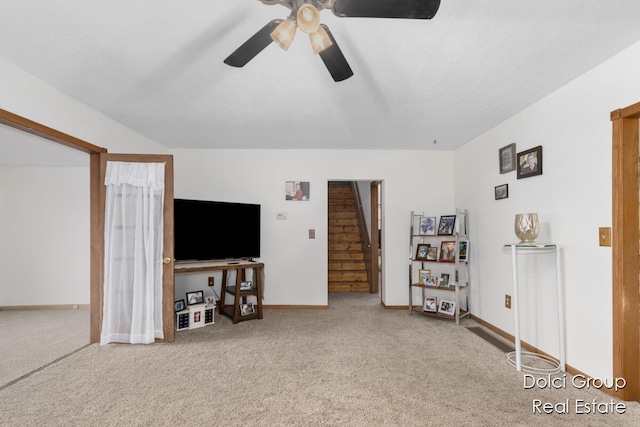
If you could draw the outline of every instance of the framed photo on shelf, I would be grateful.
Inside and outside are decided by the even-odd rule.
[[[440,286],[443,287],[449,287],[449,284],[450,274],[446,273],[442,273],[440,279]]]
[[[176,312],[181,311],[185,309],[185,300],[183,299],[179,300],[174,302],[174,311]]]
[[[456,218],[456,215],[445,215],[440,217],[438,228],[438,235],[453,235]]]
[[[459,242],[459,260],[462,261],[467,261],[468,254],[469,248],[469,241],[467,240],[462,240],[460,241]]]
[[[200,304],[204,303],[204,294],[202,290],[198,291],[188,292],[186,294],[186,301],[187,305],[191,305]]]
[[[494,188],[495,196],[495,200],[499,200],[508,198],[509,194],[508,193],[508,184],[504,184],[497,186]]]
[[[518,164],[517,179],[526,178],[533,176],[542,175],[542,146],[538,146],[531,149],[520,152],[517,156],[518,160]]]
[[[435,235],[436,231],[436,217],[423,217],[420,219],[420,223],[419,234],[422,235]]]
[[[426,296],[424,299],[423,311],[428,312],[437,312],[438,308],[437,302],[437,298],[436,297],[432,297]]]
[[[440,251],[440,257],[439,262],[455,262],[456,254],[455,241],[442,241]]]
[[[436,246],[432,247],[431,246],[427,248],[426,261],[437,261],[438,253],[438,249]]]
[[[516,161],[515,163],[516,155],[516,147],[515,143],[513,143],[499,149],[499,164],[500,174],[503,174],[512,171],[516,169]]]
[[[442,314],[453,316],[455,315],[455,302],[453,301],[445,300],[441,300],[439,304],[438,312]]]
[[[419,243],[418,245],[417,243],[417,248],[415,258],[415,260],[420,261],[427,261],[428,251],[431,246],[430,245],[430,244]]]
[[[240,312],[242,316],[250,315],[255,313],[254,303],[245,303],[247,304],[240,303]]]
[[[425,280],[425,286],[438,287],[439,281],[438,277],[434,276],[428,276]]]
[[[425,285],[428,277],[431,275],[431,270],[427,269],[420,269],[419,272],[419,279],[418,283],[421,284]]]

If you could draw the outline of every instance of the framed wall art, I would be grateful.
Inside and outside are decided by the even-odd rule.
[[[496,186],[494,192],[495,190],[495,200],[505,199],[508,198],[508,184],[501,184],[503,185]]]
[[[302,181],[285,181],[285,199],[292,201],[310,201],[310,182]]]
[[[517,179],[527,178],[533,176],[542,175],[543,165],[542,146],[538,146],[521,152],[517,154],[518,164]]]
[[[500,174],[510,172],[516,169],[516,148],[515,143],[513,143],[499,149],[499,168]]]

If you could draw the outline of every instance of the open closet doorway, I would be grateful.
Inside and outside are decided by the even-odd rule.
[[[382,180],[335,180],[328,183],[328,293],[357,293],[378,294],[381,300],[383,285],[381,267],[383,263],[381,246],[382,226]]]

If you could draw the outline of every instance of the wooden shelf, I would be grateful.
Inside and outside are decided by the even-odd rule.
[[[410,286],[420,288],[434,290],[450,291],[455,292],[455,286],[444,287],[440,286],[430,286],[418,283],[415,283]],[[458,285],[459,290],[460,289],[464,289],[469,285]]]
[[[432,312],[424,311],[423,310],[422,306],[416,306],[412,308],[412,312],[428,316],[444,318],[445,319],[454,320],[456,316],[436,312]],[[462,319],[462,317],[467,315],[467,311],[461,309],[460,312],[460,316]]]

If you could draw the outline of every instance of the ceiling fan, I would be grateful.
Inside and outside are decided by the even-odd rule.
[[[338,17],[397,18],[406,19],[431,19],[436,13],[440,5],[440,0],[260,0],[263,4],[272,5],[279,4],[291,9],[290,15],[284,20],[276,19],[268,23],[225,59],[223,63],[236,67],[242,67],[273,42],[286,51],[292,43],[298,29],[308,34],[313,51],[319,55],[336,83],[352,76],[353,72],[333,36],[326,25],[320,23],[320,10],[329,9]]]

